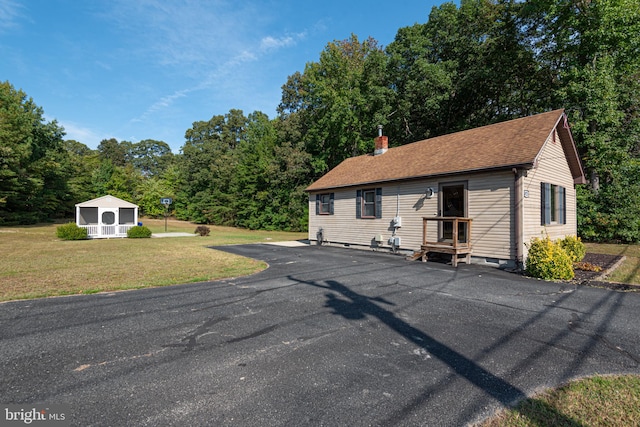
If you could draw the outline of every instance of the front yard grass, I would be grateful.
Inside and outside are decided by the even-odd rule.
[[[607,277],[607,281],[632,284],[640,284],[640,245],[612,244],[586,243],[587,252],[614,255],[625,256],[626,258],[622,264]]]
[[[213,280],[252,274],[263,269],[267,266],[262,262],[211,249],[207,246],[241,243],[251,243],[302,239],[307,237],[306,233],[254,231],[212,226],[210,236],[177,237],[142,239],[101,239],[77,241],[61,241],[56,236],[56,228],[60,223],[18,227],[0,227],[0,301],[142,288]],[[186,222],[170,220],[166,231],[193,233],[197,225]],[[155,233],[164,232],[164,220],[143,219],[143,223]]]
[[[548,391],[520,402],[514,409],[503,411],[480,425],[486,427],[518,426],[522,427],[587,426],[609,426],[613,427],[640,426],[640,376],[628,375],[626,376],[597,376],[572,382],[560,388]]]

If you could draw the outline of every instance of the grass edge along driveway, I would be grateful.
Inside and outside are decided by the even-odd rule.
[[[207,237],[196,236],[155,239],[102,239],[79,241],[60,241],[55,234],[57,224],[42,224],[30,226],[0,227],[0,251],[3,255],[0,265],[0,302],[9,300],[113,291],[207,281],[252,274],[266,268],[265,263],[210,249],[211,246],[306,239],[307,234],[272,231],[253,231],[229,227],[209,226],[212,234]],[[619,245],[587,243],[588,252],[625,255],[626,259],[622,266],[612,273],[609,279],[615,282],[640,284],[640,245]],[[194,233],[196,225],[185,221],[167,220],[166,231]],[[161,219],[143,219],[144,224],[155,233],[164,233],[165,221]]]
[[[211,230],[210,236],[176,237],[144,239],[100,239],[77,241],[61,241],[56,236],[56,227],[61,224],[42,224],[30,226],[0,227],[0,251],[3,255],[0,265],[0,301],[112,291],[208,281],[251,274],[266,268],[266,263],[211,249],[215,245],[268,242],[304,239],[307,233],[298,233],[242,230],[230,227],[209,226]],[[197,226],[188,222],[171,220],[167,222],[167,232],[193,232]],[[165,232],[164,220],[143,219],[144,225],[149,227],[155,234]]]
[[[523,427],[586,426],[596,426],[623,427],[635,425],[640,425],[640,376],[632,375],[613,375],[609,376],[596,376],[576,380],[555,389],[546,390],[535,396],[526,399],[518,403],[513,409],[503,410],[477,425],[481,427],[519,426]]]

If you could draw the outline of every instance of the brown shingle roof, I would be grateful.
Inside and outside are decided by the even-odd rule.
[[[432,138],[389,149],[386,153],[376,156],[370,154],[348,158],[308,187],[305,191],[313,191],[350,186],[401,180],[432,176],[505,168],[517,166],[532,167],[545,142],[555,127],[563,128],[560,135],[575,180],[583,179],[583,174],[570,132],[564,129],[562,124],[563,110],[555,110],[549,112]]]

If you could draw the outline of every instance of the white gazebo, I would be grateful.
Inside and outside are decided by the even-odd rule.
[[[101,197],[81,203],[75,205],[76,209],[76,224],[80,227],[87,229],[88,238],[103,238],[126,237],[129,229],[138,224],[138,206],[134,204],[110,195]]]

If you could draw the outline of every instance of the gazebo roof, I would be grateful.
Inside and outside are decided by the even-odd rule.
[[[110,208],[137,208],[138,206],[134,204],[110,195],[107,195],[102,197],[97,198],[81,203],[74,205],[77,207],[87,207]]]

